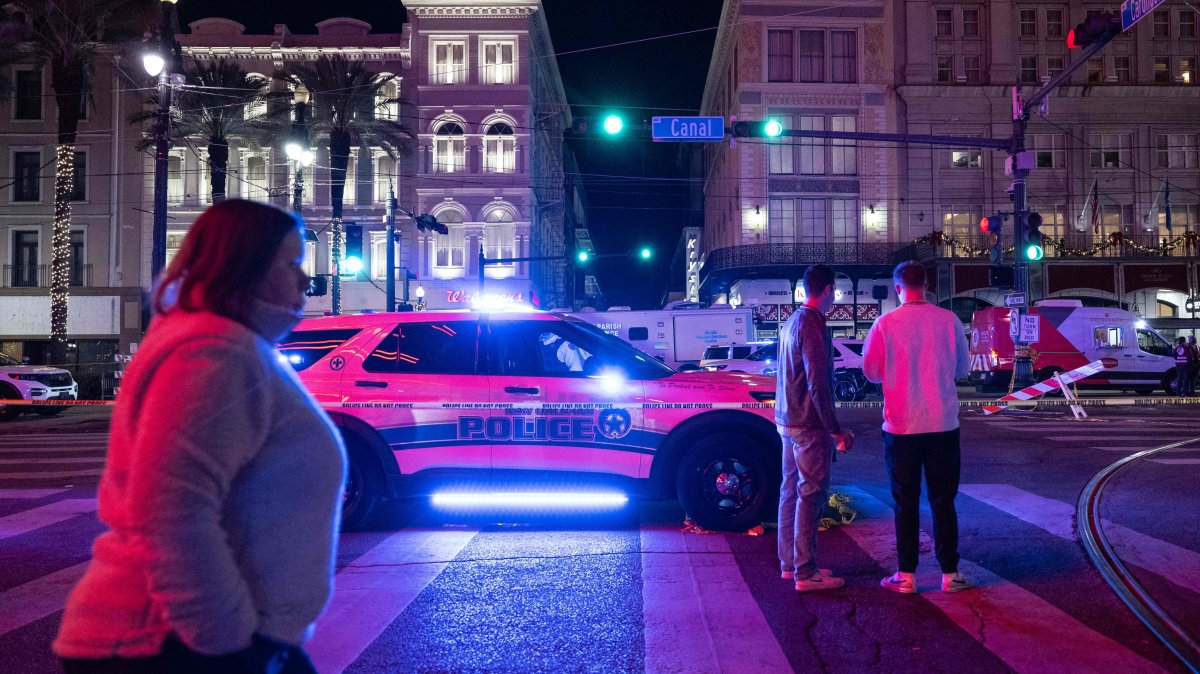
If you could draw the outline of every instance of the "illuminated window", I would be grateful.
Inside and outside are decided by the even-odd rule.
[[[168,157],[167,168],[167,192],[168,202],[172,204],[182,204],[185,195],[184,178],[184,158],[182,154],[173,153]]]
[[[513,128],[507,123],[499,122],[490,125],[485,133],[484,146],[484,171],[492,173],[515,173],[515,138]]]
[[[437,84],[455,84],[465,82],[467,78],[466,41],[434,41],[432,49],[434,58],[433,67],[433,81]]]
[[[390,121],[396,121],[399,117],[399,100],[398,81],[393,78],[382,85],[377,92],[376,96],[374,113],[378,119]],[[389,74],[384,74],[383,77],[389,77]]]
[[[794,173],[794,146],[788,137],[781,136],[765,139],[768,146],[768,166],[770,174],[783,175]],[[778,120],[787,129],[792,127],[791,117],[771,114],[769,118]]]
[[[824,139],[801,137],[799,145],[801,173],[807,175],[817,175],[825,173],[825,143]],[[825,131],[825,118],[821,116],[800,116],[800,129],[806,131]]]
[[[952,150],[950,153],[950,166],[953,168],[982,168],[982,153],[980,149],[966,149],[964,150]]]
[[[857,151],[856,142],[852,140],[845,140],[835,139],[830,141],[831,147],[831,173],[837,175],[857,175]],[[846,115],[835,115],[830,118],[831,130],[837,132],[856,132],[856,117]]]
[[[448,227],[448,235],[434,235],[436,245],[435,266],[443,268],[463,268],[465,264],[465,242],[462,213],[454,209],[443,209],[436,214],[437,219]]]
[[[380,155],[375,158],[374,175],[375,188],[374,200],[379,203],[385,203],[389,197],[390,191],[394,186],[396,161],[386,155]]]
[[[441,125],[436,132],[434,152],[434,161],[433,172],[438,173],[456,173],[465,171],[465,132],[460,124],[453,122],[448,122]]]
[[[807,83],[825,82],[825,31],[803,30],[798,32],[799,70],[799,81]]]
[[[482,45],[483,53],[483,71],[482,84],[512,84],[516,82],[516,65],[515,56],[516,44],[512,41],[484,41]]]
[[[835,199],[830,201],[832,219],[831,217],[833,243],[859,243],[860,219],[859,201],[852,199]]]
[[[857,34],[853,31],[830,31],[831,57],[831,81],[837,83],[852,83],[857,82]]]

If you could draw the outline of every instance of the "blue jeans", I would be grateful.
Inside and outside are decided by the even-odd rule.
[[[806,579],[817,573],[816,551],[818,524],[824,513],[830,482],[830,469],[836,442],[832,435],[821,431],[804,431],[795,436],[782,436],[782,455],[783,479],[781,484],[778,520],[778,552],[782,571],[793,571],[796,579]]]

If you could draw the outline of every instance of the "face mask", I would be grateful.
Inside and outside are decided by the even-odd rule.
[[[273,344],[278,342],[289,333],[302,318],[302,310],[295,310],[256,298],[252,302],[251,310],[247,316],[247,324],[264,339]]]

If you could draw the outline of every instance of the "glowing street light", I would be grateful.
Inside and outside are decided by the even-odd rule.
[[[618,115],[610,114],[603,121],[603,130],[610,135],[617,135],[623,130],[623,120]]]

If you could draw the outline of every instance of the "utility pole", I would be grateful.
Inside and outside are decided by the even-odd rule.
[[[395,249],[400,235],[395,228],[395,215],[397,207],[397,201],[395,193],[394,180],[389,180],[389,196],[386,203],[385,232],[385,245],[386,249],[385,258],[386,269],[385,280],[386,312],[396,312],[395,283],[395,274],[396,270]]]
[[[295,162],[295,168],[293,190],[293,212],[298,215],[302,215],[303,181],[303,173],[304,167],[311,165],[314,157],[310,146],[306,116],[309,93],[302,83],[296,87],[293,96],[295,111],[295,117],[292,127],[290,137],[285,147],[286,156]]]
[[[163,0],[160,4],[161,16],[158,54],[147,55],[142,61],[149,75],[158,77],[158,98],[154,129],[155,143],[155,172],[152,235],[151,266],[151,285],[158,278],[165,266],[166,256],[168,180],[168,167],[170,147],[170,111],[172,103],[172,79],[179,64],[179,49],[174,37],[174,23],[175,0]]]
[[[1021,100],[1018,87],[1013,87],[1013,133],[1009,159],[1013,174],[1014,266],[1014,289],[1019,293],[1029,293],[1029,267],[1023,250],[1026,237],[1027,220],[1029,215],[1027,188],[1028,169],[1022,159],[1029,113]],[[1033,383],[1033,362],[1029,345],[1023,342],[1019,324],[1014,343],[1013,389],[1023,389]]]

